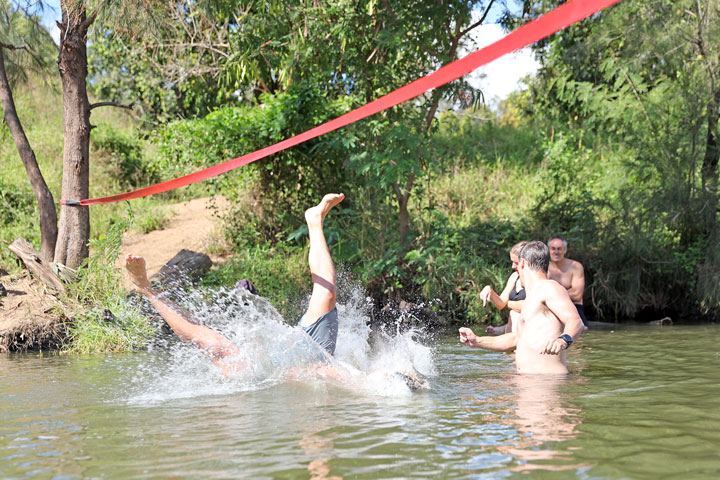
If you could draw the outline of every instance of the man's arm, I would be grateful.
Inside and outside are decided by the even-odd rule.
[[[194,344],[207,353],[215,364],[227,357],[237,355],[239,351],[238,347],[225,337],[216,331],[202,325],[192,323],[188,320],[190,313],[171,302],[160,298],[155,290],[147,288],[141,291],[157,311],[180,339]]]
[[[563,326],[562,334],[569,334],[575,341],[584,330],[584,326],[574,305],[571,300],[567,290],[556,282],[549,282],[545,291],[545,303],[552,313],[556,316]],[[542,353],[557,354],[568,347],[567,343],[560,338],[556,338],[549,341]]]
[[[471,347],[503,352],[512,352],[517,347],[517,338],[515,333],[508,333],[493,337],[477,337],[471,329],[464,327],[459,329],[460,338],[460,342],[465,344]]]
[[[582,303],[585,286],[584,269],[580,262],[574,261],[572,268],[571,287],[567,290],[573,303]]]

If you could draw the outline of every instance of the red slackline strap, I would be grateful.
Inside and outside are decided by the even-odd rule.
[[[476,51],[363,106],[300,134],[265,148],[185,176],[129,192],[100,198],[78,200],[61,200],[61,205],[88,205],[110,203],[142,197],[164,192],[204,180],[224,173],[337,129],[414,98],[429,90],[443,85],[457,79],[486,64],[506,54],[525,47],[542,39],[568,26],[620,1],[621,0],[571,0],[542,16],[520,27],[493,44]]]

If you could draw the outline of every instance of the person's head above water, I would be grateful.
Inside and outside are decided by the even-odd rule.
[[[550,254],[547,245],[540,241],[532,241],[526,243],[522,248],[519,255],[520,260],[529,270],[547,273],[550,261]]]
[[[511,249],[509,254],[512,264],[512,269],[516,272],[518,267],[519,261],[519,256],[520,252],[524,246],[529,242],[526,241],[521,241],[514,245]]]
[[[564,259],[567,252],[568,243],[563,237],[559,235],[555,235],[548,240],[548,245],[550,253],[551,260],[554,262],[560,262]]]

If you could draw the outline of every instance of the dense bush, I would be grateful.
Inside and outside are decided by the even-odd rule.
[[[121,188],[135,188],[154,183],[159,179],[155,167],[143,158],[142,142],[136,135],[124,130],[117,129],[109,125],[103,124],[92,130],[91,139],[94,146],[107,152],[108,158],[107,165],[111,175],[117,180]]]
[[[324,92],[307,86],[297,85],[282,93],[261,96],[262,105],[256,106],[230,107],[219,109],[201,119],[176,121],[160,129],[157,139],[159,154],[158,166],[164,178],[172,178],[244,155],[291,137],[346,112],[349,99],[329,100]],[[343,163],[347,155],[347,141],[342,134],[332,133],[284,151],[210,181],[244,209],[234,214],[244,219],[251,211],[250,202],[243,203],[249,192],[253,199],[259,200],[262,215],[253,218],[268,220],[260,230],[264,233],[270,227],[269,237],[278,232],[294,228],[303,211],[325,192],[342,190],[344,183]]]

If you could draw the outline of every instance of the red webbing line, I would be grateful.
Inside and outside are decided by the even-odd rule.
[[[71,201],[61,200],[62,205],[89,205],[115,202],[137,198],[164,192],[194,183],[216,176],[337,129],[414,98],[429,90],[450,82],[504,55],[534,43],[568,26],[620,1],[621,0],[571,0],[540,17],[520,27],[493,44],[474,52],[359,108],[298,135],[251,153],[185,176],[130,192],[99,198]]]

